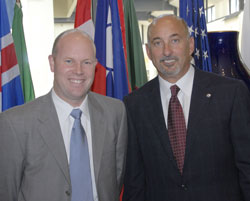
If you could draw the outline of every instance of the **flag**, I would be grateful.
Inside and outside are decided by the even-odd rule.
[[[14,42],[16,53],[20,74],[24,98],[24,102],[28,102],[34,99],[35,97],[33,85],[31,76],[29,63],[28,60],[27,52],[25,40],[23,28],[23,20],[22,22],[23,16],[22,11],[20,3],[16,3],[14,10],[14,16],[12,28],[12,34]]]
[[[127,78],[129,78],[128,68],[127,59],[127,55],[126,38],[125,21],[124,17],[124,13],[123,0],[117,0],[118,6],[118,10],[120,18],[121,31],[122,37],[123,47],[124,51],[125,61],[126,68]],[[128,89],[130,93],[131,91],[131,86],[129,80],[128,81]]]
[[[205,71],[207,71],[211,72],[212,70],[210,57],[209,46],[207,35],[207,31],[206,24],[204,9],[204,4],[203,0],[180,0],[179,2],[180,8],[179,6],[180,17],[184,19],[187,22],[190,35],[194,37],[195,44],[194,57],[196,67],[197,67]]]
[[[140,87],[147,82],[146,68],[145,65],[144,54],[143,52],[139,29],[138,22],[134,5],[134,1],[132,0],[125,0],[124,5],[124,10],[126,33],[127,58],[129,77],[130,82],[132,90],[136,89]]]
[[[121,20],[118,7],[118,0],[98,0],[97,5],[97,10],[95,32],[95,43],[97,50],[96,56],[98,60],[97,68],[101,69],[100,73],[96,72],[94,83],[92,87],[92,90],[97,92],[101,91],[105,95],[116,98],[121,99],[129,93],[129,85],[127,73],[125,55],[123,41],[122,37]]]
[[[94,25],[91,16],[91,0],[77,0],[76,10],[75,19],[74,27],[84,31],[92,37],[93,40],[94,38]]]
[[[250,27],[249,25],[250,21],[250,1],[248,0],[245,1],[244,9],[243,20],[242,29],[241,46],[241,55],[244,62],[250,71],[250,53],[249,55],[250,49],[250,37],[249,39]]]
[[[6,7],[8,15],[9,23],[10,27],[12,27],[12,25],[14,14],[14,9],[16,2],[16,0],[5,0],[6,4]]]
[[[6,8],[5,0],[0,0],[0,84],[1,82],[0,89],[0,111],[3,111],[13,106],[23,104],[24,102],[21,83],[20,78],[19,67],[18,67],[16,55],[12,36],[10,32],[10,28],[8,16]]]

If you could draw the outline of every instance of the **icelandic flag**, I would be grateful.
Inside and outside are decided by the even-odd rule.
[[[189,29],[190,35],[195,38],[194,39],[195,43],[194,58],[196,67],[197,67],[205,71],[213,72],[212,71],[211,61],[210,58],[209,45],[208,41],[206,23],[204,9],[204,4],[203,0],[181,0],[179,1],[180,9],[179,7],[180,17],[182,18],[187,22]]]
[[[20,78],[20,74],[16,56],[15,49],[12,36],[10,32],[10,27],[9,20],[7,12],[5,0],[0,0],[0,84],[1,82],[0,89],[0,112],[5,110],[16,105],[24,104],[24,99],[22,89]]]
[[[114,97],[122,100],[124,96],[129,93],[129,87],[128,74],[126,64],[125,53],[125,49],[122,37],[121,25],[119,12],[117,0],[98,0],[97,4],[95,34],[95,43],[97,51],[96,55],[98,62],[96,69],[96,73],[94,82],[92,88],[93,91],[112,97]]]

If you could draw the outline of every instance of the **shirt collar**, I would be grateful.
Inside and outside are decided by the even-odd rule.
[[[170,94],[170,88],[171,86],[176,84],[180,89],[183,93],[187,94],[191,94],[192,90],[194,75],[194,68],[191,64],[190,67],[186,74],[182,77],[175,83],[171,83],[167,81],[160,76],[158,76],[159,80],[160,88],[164,90],[162,91],[168,91]]]
[[[82,112],[83,115],[88,119],[89,119],[88,100],[88,93],[86,96],[83,101],[79,107],[74,107],[72,106],[68,103],[63,100],[55,93],[54,89],[52,89],[52,99],[55,105],[58,115],[59,119],[60,117],[62,121],[66,121],[66,120],[70,115],[73,109],[79,108]]]

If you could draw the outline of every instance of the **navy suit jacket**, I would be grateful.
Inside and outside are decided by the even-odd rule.
[[[136,91],[124,98],[124,100],[127,111],[128,121],[128,147],[123,201],[250,201],[250,94],[246,86],[241,81],[223,77],[196,69],[195,72],[187,130],[186,149],[183,174],[179,172],[173,155],[163,114],[158,78],[153,79]]]

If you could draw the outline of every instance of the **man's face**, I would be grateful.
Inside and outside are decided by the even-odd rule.
[[[190,66],[191,55],[194,49],[194,43],[193,38],[188,37],[187,33],[181,21],[171,16],[167,16],[160,19],[156,22],[156,24],[151,27],[149,35],[149,40],[147,46],[147,53],[149,58],[151,59],[159,74],[162,78],[170,82],[174,83],[180,79],[188,70]]]
[[[50,55],[49,59],[51,71],[54,72],[54,89],[56,94],[62,99],[74,107],[78,106],[82,103],[93,82],[95,70],[96,60],[93,46],[91,42],[88,38],[77,32],[73,32],[66,35],[61,38],[58,42],[56,49],[56,53],[54,56]]]

